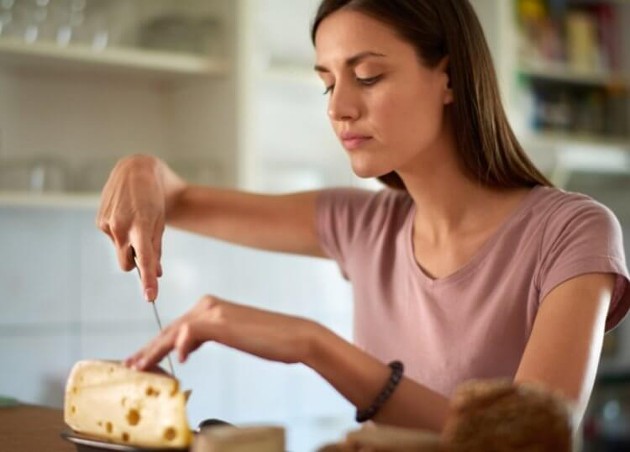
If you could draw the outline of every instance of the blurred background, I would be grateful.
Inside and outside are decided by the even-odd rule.
[[[275,192],[343,185],[377,188],[379,184],[354,178],[327,121],[322,85],[312,71],[313,54],[308,28],[318,0],[0,0],[0,392],[0,396],[51,406],[63,406],[63,386],[70,367],[80,358],[122,359],[157,334],[151,308],[143,302],[136,274],[120,272],[109,240],[94,227],[99,192],[117,158],[142,151],[162,157],[191,182]],[[590,194],[613,209],[627,232],[630,228],[630,4],[629,0],[473,0],[491,47],[505,105],[514,128],[530,156],[560,188]],[[170,230],[165,238],[159,310],[166,323],[184,313],[202,294],[211,293],[241,302],[317,319],[345,337],[351,337],[351,291],[333,262],[253,251]],[[307,368],[270,363],[209,343],[176,370],[185,388],[194,389],[189,408],[191,424],[213,416],[237,423],[278,422],[287,427],[290,450],[309,450],[353,427],[353,408]],[[595,392],[584,426],[585,450],[617,450],[630,440],[630,326],[627,322],[607,336]]]

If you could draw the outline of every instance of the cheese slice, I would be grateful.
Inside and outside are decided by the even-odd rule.
[[[285,432],[283,427],[277,426],[253,426],[245,427],[223,426],[212,426],[214,427],[204,428],[196,435],[191,452],[285,452]]]
[[[179,448],[188,446],[193,441],[186,415],[186,395],[180,391],[178,381],[171,376],[148,372],[135,371],[118,362],[110,361],[79,361],[73,368],[67,381],[64,406],[64,419],[67,425],[77,432],[108,440],[117,443],[146,447]]]

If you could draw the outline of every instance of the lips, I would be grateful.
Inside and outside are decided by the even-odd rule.
[[[356,149],[360,147],[368,141],[372,139],[372,137],[367,135],[360,134],[349,132],[341,132],[340,138],[343,144],[346,149],[351,150]]]

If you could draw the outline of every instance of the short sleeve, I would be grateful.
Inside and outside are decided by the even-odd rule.
[[[606,207],[587,197],[569,200],[551,216],[545,229],[541,252],[542,262],[538,279],[540,287],[540,300],[544,299],[553,289],[563,282],[580,275],[590,273],[609,273],[616,274],[617,278],[606,322],[606,331],[614,328],[626,315],[630,306],[629,278],[625,260],[621,227],[615,215]]]
[[[316,206],[316,227],[320,245],[326,254],[337,262],[344,278],[349,280],[348,269],[348,261],[350,250],[365,223],[365,210],[370,201],[374,196],[374,192],[366,190],[350,188],[332,188],[323,190],[318,195]]]

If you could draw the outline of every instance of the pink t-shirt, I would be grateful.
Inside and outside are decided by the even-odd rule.
[[[532,189],[518,207],[468,263],[451,275],[437,279],[430,279],[415,262],[412,241],[412,225],[416,207],[407,192],[388,189],[376,192],[347,188],[324,190],[318,198],[317,225],[322,247],[329,256],[337,261],[344,276],[352,282],[354,293],[354,338],[358,346],[384,362],[399,359],[404,362],[407,376],[446,396],[460,383],[471,378],[514,377],[530,334],[540,304],[553,288],[572,277],[591,272],[616,273],[618,277],[606,323],[607,330],[617,325],[630,308],[630,293],[620,225],[610,210],[586,196],[553,188],[539,186]]]

